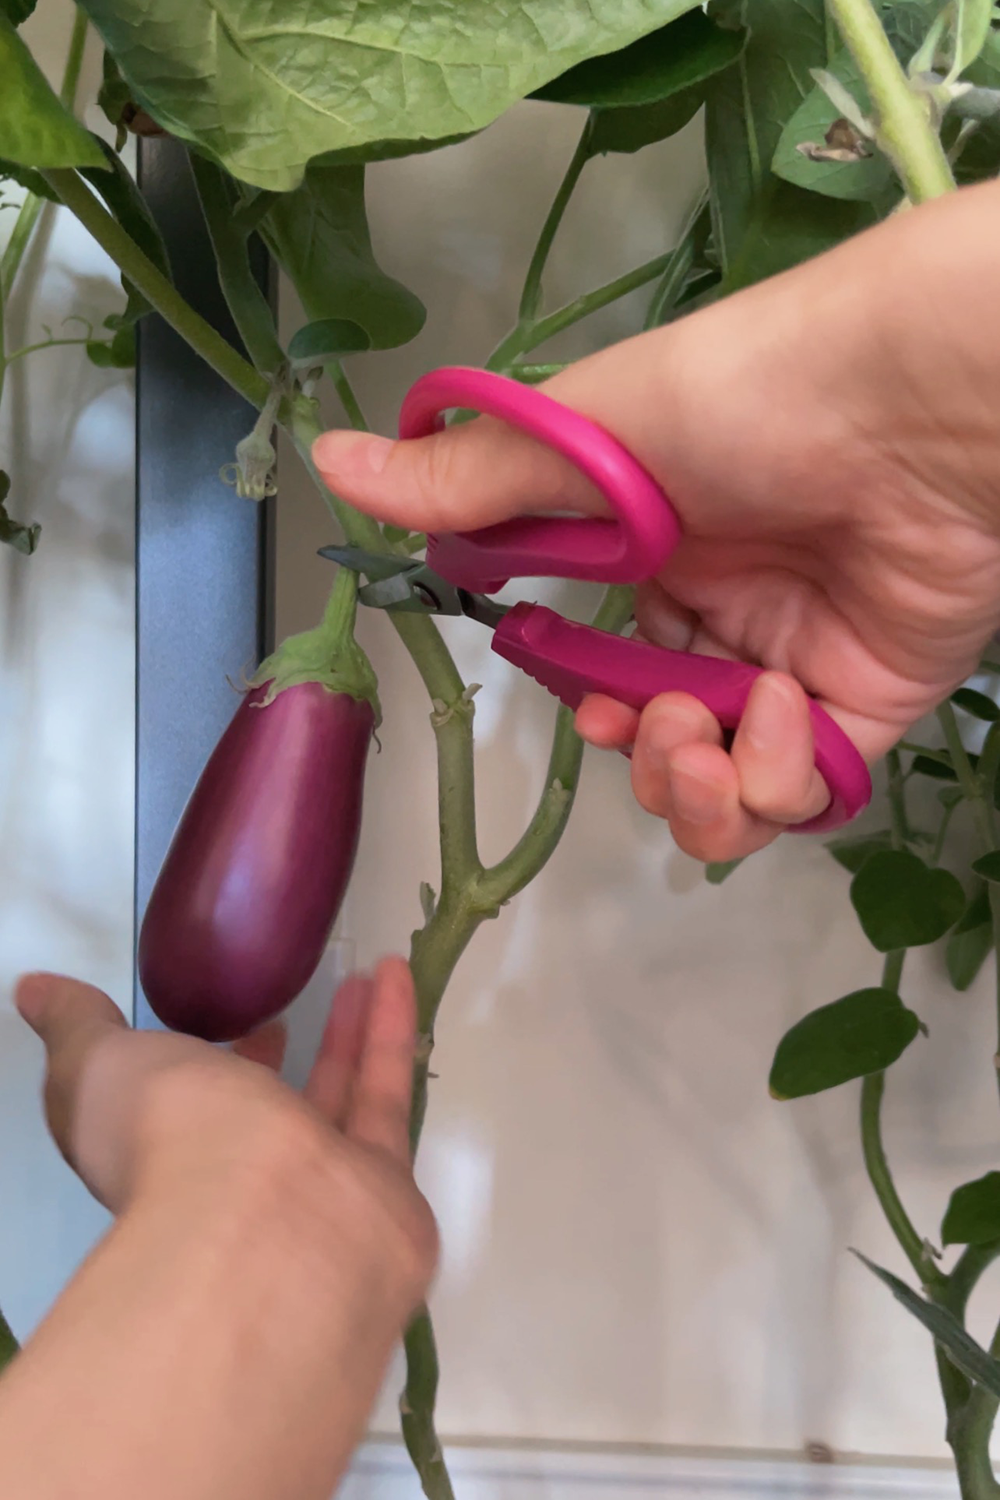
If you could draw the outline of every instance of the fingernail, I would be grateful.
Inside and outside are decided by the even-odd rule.
[[[669,789],[674,812],[681,821],[697,824],[707,824],[719,817],[721,800],[719,782],[701,776],[689,769],[670,765]]]
[[[341,431],[332,431],[321,435],[315,442],[312,449],[312,459],[322,472],[344,479],[361,479],[382,473],[395,445],[393,441],[382,436]]]
[[[778,675],[766,674],[753,686],[741,724],[742,737],[755,751],[771,755],[783,748],[795,729],[795,701],[791,685]]]

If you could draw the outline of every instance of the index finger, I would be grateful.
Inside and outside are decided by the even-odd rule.
[[[416,1032],[416,1007],[413,981],[408,965],[400,958],[386,958],[378,965],[373,979],[369,1013],[352,1092],[345,1133],[355,1141],[387,1152],[402,1164],[409,1162],[409,1125]]]

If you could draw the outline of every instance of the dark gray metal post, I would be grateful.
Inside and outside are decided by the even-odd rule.
[[[232,685],[273,647],[273,507],[241,499],[218,478],[220,468],[232,460],[236,443],[250,430],[255,413],[157,316],[144,319],[138,331],[136,463],[136,931],[177,820],[209,753],[238,705]],[[213,257],[183,147],[168,138],[140,141],[139,185],[165,240],[178,290],[217,330],[240,344],[218,285]],[[158,1026],[135,979],[135,1024],[145,1028]],[[257,248],[254,270],[266,288],[270,271],[265,253]]]

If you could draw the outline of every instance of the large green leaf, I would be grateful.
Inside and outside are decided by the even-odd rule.
[[[945,1246],[955,1244],[985,1244],[1000,1238],[1000,1172],[994,1170],[975,1180],[961,1186],[952,1193],[942,1224],[942,1242]]]
[[[64,106],[49,85],[24,42],[6,15],[0,12],[0,147],[5,158],[22,166],[44,168],[103,165],[103,158],[92,137]]]
[[[310,165],[301,187],[276,199],[261,225],[261,232],[273,254],[293,282],[310,322],[348,321],[363,328],[372,349],[392,348],[413,338],[424,324],[425,310],[418,297],[383,272],[374,259],[365,211],[364,167],[333,167]]]
[[[1000,1362],[979,1345],[950,1311],[922,1297],[895,1275],[874,1263],[857,1251],[853,1251],[858,1259],[889,1288],[894,1296],[932,1335],[954,1365],[971,1380],[996,1395],[1000,1395]]]
[[[960,882],[948,871],[930,868],[916,855],[908,851],[891,850],[875,854],[865,862],[851,884],[851,899],[866,935],[875,948],[882,953],[935,942],[959,920],[965,906],[965,897]]]
[[[879,214],[871,204],[832,199],[777,179],[770,167],[785,125],[814,86],[810,70],[828,66],[823,0],[745,0],[739,5],[727,1],[709,8],[719,19],[749,27],[750,42],[733,67],[711,79],[707,87],[706,139],[712,192],[713,234],[725,273],[724,288],[728,292],[767,277],[823,251],[876,220]]]
[[[0,157],[0,181],[7,180],[14,181],[28,192],[55,202],[60,202],[59,197],[50,187],[40,172]]]
[[[903,1004],[896,993],[886,988],[869,988],[849,994],[808,1014],[785,1034],[777,1048],[768,1083],[772,1097],[783,1100],[814,1094],[881,1070],[895,1062],[921,1029],[918,1017]]]
[[[892,164],[869,142],[857,140],[853,150],[833,147],[833,155],[848,159],[829,159],[831,147],[826,138],[841,114],[818,82],[787,123],[781,135],[772,164],[775,174],[788,182],[834,198],[876,202],[882,202],[893,184]],[[863,112],[868,113],[870,105],[857,65],[845,48],[834,58],[827,71],[856,99]],[[827,160],[808,154],[809,150],[827,155]]]
[[[323,153],[386,140],[434,140],[481,129],[520,99],[583,60],[620,49],[693,8],[692,0],[434,0],[391,0],[361,6],[354,0],[314,0],[306,6],[275,6],[271,0],[83,0],[139,103],[169,132],[202,146],[241,180],[282,192],[298,186],[308,160]]]
[[[534,92],[533,98],[582,105],[595,109],[654,104],[691,88],[731,65],[742,52],[746,39],[744,32],[720,28],[700,10],[693,10],[682,18],[620,50],[583,62]]]

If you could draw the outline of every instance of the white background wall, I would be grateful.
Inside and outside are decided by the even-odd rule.
[[[856,1088],[790,1106],[770,1102],[765,1083],[774,1041],[804,1009],[875,979],[878,964],[856,932],[846,900],[847,878],[813,842],[789,838],[714,890],[630,800],[624,762],[590,755],[571,828],[557,857],[534,887],[480,934],[458,971],[441,1016],[433,1098],[420,1175],[443,1224],[444,1264],[434,1303],[442,1356],[441,1429],[458,1437],[797,1450],[808,1440],[872,1454],[941,1455],[941,1420],[927,1339],[845,1253],[850,1243],[903,1270],[864,1183],[855,1133]],[[69,350],[41,355],[12,375],[0,450],[44,539],[32,560],[0,551],[0,972],[4,993],[25,966],[62,967],[102,984],[124,1004],[130,991],[132,732],[132,443],[130,387]],[[442,359],[481,360],[509,322],[527,255],[580,123],[572,111],[528,105],[462,149],[378,167],[371,174],[371,215],[381,259],[428,301],[429,327],[409,349],[363,360],[352,373],[375,425],[388,432],[411,378]],[[921,1228],[933,1234],[952,1184],[995,1165],[996,1107],[988,983],[963,998],[950,994],[933,961],[912,966],[906,996],[932,1028],[893,1074],[886,1123],[902,1189]],[[419,683],[384,621],[367,619],[363,631],[383,684],[383,752],[371,761],[363,845],[341,932],[364,962],[405,943],[418,918],[417,883],[436,877],[432,737]],[[6,1007],[1,1016],[0,1295],[19,1333],[29,1329],[104,1222],[45,1141],[37,1100],[39,1051]],[[644,259],[667,243],[699,179],[695,134],[632,158],[591,165],[557,250],[548,289],[553,304]],[[553,706],[540,690],[495,660],[476,626],[454,623],[447,631],[467,675],[484,683],[478,716],[482,850],[495,858],[527,816],[540,785]],[[118,303],[116,278],[99,253],[57,216],[31,306],[13,314],[26,336],[84,306],[98,319]],[[279,614],[284,632],[314,621],[330,576],[313,552],[330,534],[320,502],[286,463],[280,503]],[[571,354],[632,329],[636,306],[622,304],[564,347]],[[985,1336],[997,1281],[975,1303],[976,1330]],[[58,72],[62,39],[54,26],[40,52]],[[376,1426],[396,1425],[389,1393]],[[286,332],[298,321],[285,297]]]
[[[0,546],[0,1140],[0,1299],[19,1335],[31,1328],[107,1220],[66,1167],[46,1135],[38,1101],[42,1049],[11,1009],[10,992],[17,973],[36,967],[71,972],[102,986],[126,1009],[131,1003],[134,685],[133,660],[133,395],[130,375],[94,369],[78,346],[43,351],[10,367],[0,416],[0,466],[12,474],[11,514],[43,524],[39,550],[29,558]],[[68,214],[48,211],[8,313],[7,349],[45,338],[44,324],[59,338],[79,335],[80,325],[61,326],[67,315],[84,314],[96,324],[123,303],[116,270]],[[62,76],[72,7],[50,0],[24,29],[53,82]],[[94,99],[100,76],[100,49],[91,40],[79,98]],[[15,210],[0,212],[0,247],[14,226]]]

